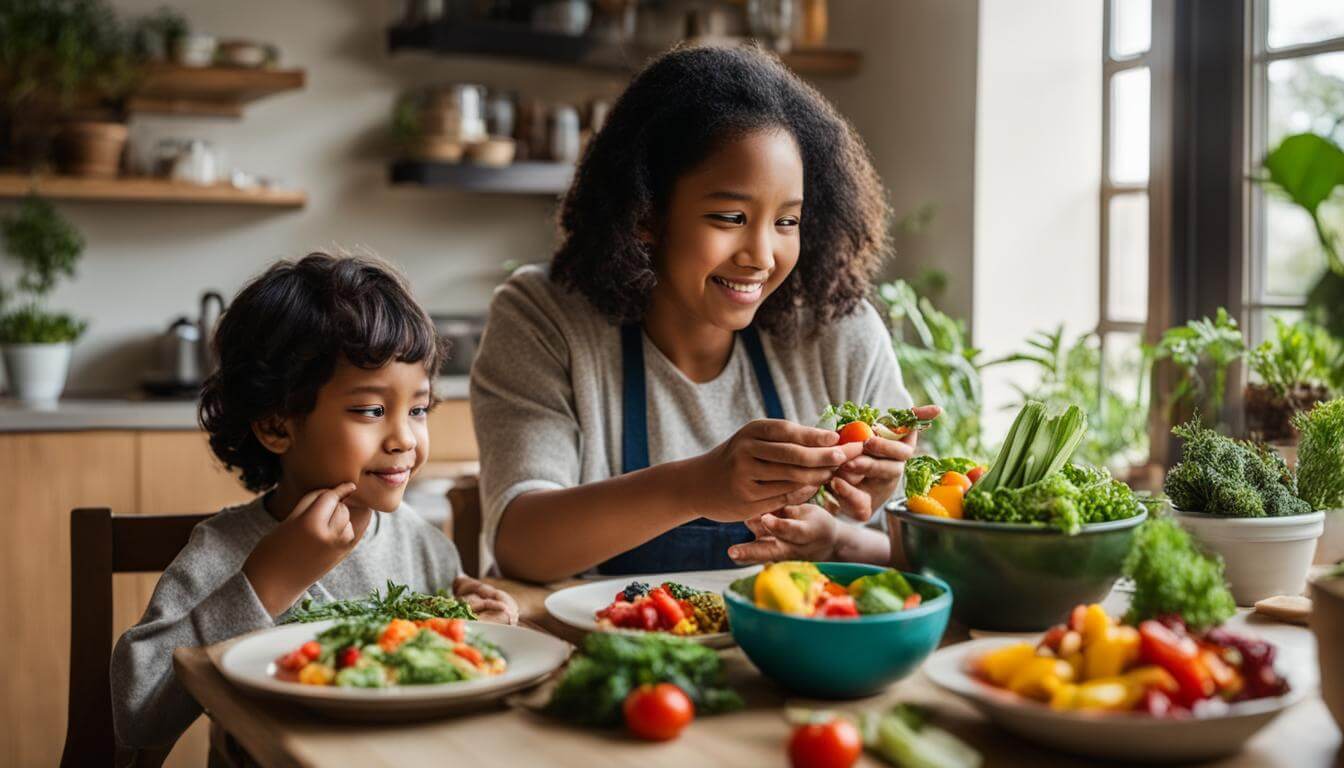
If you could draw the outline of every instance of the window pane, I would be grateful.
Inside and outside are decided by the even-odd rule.
[[[1275,328],[1273,320],[1276,317],[1287,323],[1296,323],[1304,320],[1304,311],[1295,309],[1259,309],[1252,312],[1251,326],[1247,331],[1250,345],[1255,346],[1266,340],[1273,333]]]
[[[1316,281],[1325,268],[1325,256],[1309,215],[1281,195],[1268,192],[1265,196],[1265,241],[1266,261],[1264,281],[1266,294],[1283,297],[1303,297]],[[1328,232],[1344,232],[1344,203],[1335,198],[1322,205],[1318,211]]]
[[[1344,15],[1338,0],[1269,0],[1268,45],[1274,48],[1313,42],[1344,35]]]
[[[1335,52],[1308,57],[1271,62],[1268,67],[1268,129],[1267,146],[1272,148],[1286,135],[1309,131],[1326,134],[1333,128],[1335,120],[1344,114],[1344,52]]]
[[[1116,58],[1126,58],[1146,52],[1150,48],[1151,32],[1151,0],[1112,0],[1111,37],[1111,57]]]
[[[1148,68],[1140,67],[1116,73],[1112,78],[1111,147],[1110,176],[1114,183],[1143,183],[1148,180],[1149,162],[1149,135],[1150,81]]]
[[[1143,322],[1146,318],[1148,277],[1148,194],[1124,194],[1110,199],[1108,245],[1108,320]]]

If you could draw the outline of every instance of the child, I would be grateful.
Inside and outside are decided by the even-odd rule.
[[[425,593],[451,584],[457,596],[469,603],[482,619],[514,624],[518,608],[507,594],[462,575],[455,546],[438,529],[402,507],[403,490],[428,457],[427,413],[432,403],[431,382],[443,350],[432,323],[391,268],[374,260],[313,254],[297,262],[280,262],[243,288],[221,320],[213,342],[221,364],[204,386],[199,415],[214,454],[260,496],[245,505],[226,509],[196,527],[186,547],[161,576],[143,619],[118,640],[110,667],[117,739],[132,748],[169,746],[202,710],[174,678],[171,656],[176,647],[208,645],[275,624],[305,596],[321,601],[362,597],[391,580]]]
[[[472,373],[470,401],[481,451],[484,540],[504,574],[546,582],[593,568],[610,575],[730,567],[737,563],[789,556],[885,562],[890,558],[886,535],[860,526],[839,526],[828,511],[802,503],[827,482],[849,518],[868,521],[895,492],[915,438],[838,446],[835,432],[809,428],[826,405],[854,399],[884,408],[910,405],[882,318],[865,299],[884,250],[888,211],[876,173],[854,131],[823,98],[769,55],[751,48],[676,49],[649,64],[630,84],[587,149],[559,214],[562,242],[549,267],[520,269],[497,291]]]

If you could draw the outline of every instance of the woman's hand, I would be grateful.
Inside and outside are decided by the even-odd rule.
[[[918,432],[912,432],[897,440],[886,439],[875,435],[863,444],[863,453],[847,462],[838,469],[830,488],[839,504],[839,513],[860,521],[866,521],[879,511],[881,506],[893,496],[903,475],[906,461],[914,455]],[[941,407],[934,405],[925,405],[913,409],[916,416],[922,419],[933,419],[941,413]]]
[[[516,601],[506,592],[473,578],[464,575],[457,577],[453,585],[453,591],[456,596],[468,604],[480,620],[503,624],[517,624],[519,611]]]
[[[754,541],[732,546],[728,551],[729,557],[741,565],[788,560],[824,561],[831,560],[836,550],[841,523],[828,511],[810,503],[787,507],[743,521],[756,537]]]
[[[305,593],[307,589],[346,557],[360,541],[372,517],[372,511],[367,508],[350,508],[342,501],[357,488],[354,483],[348,482],[334,488],[314,490],[300,499],[286,519],[259,541],[241,568],[266,610],[274,617],[286,610]]]
[[[803,426],[784,420],[764,419],[750,422],[721,445],[688,463],[693,475],[687,486],[694,495],[691,504],[698,516],[721,522],[742,521],[811,499],[820,486],[830,481],[838,467],[860,456],[864,445],[857,443],[839,445],[837,432]]]

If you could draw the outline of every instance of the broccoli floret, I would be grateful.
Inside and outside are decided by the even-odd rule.
[[[1167,494],[1178,509],[1236,517],[1284,516],[1310,513],[1310,505],[1297,498],[1295,478],[1282,457],[1271,449],[1222,436],[1196,422],[1174,428],[1173,432],[1185,440],[1183,460],[1170,470],[1164,485]]]
[[[700,591],[684,585],[674,582],[665,582],[663,585],[674,598],[680,600],[687,600]]]
[[[1077,533],[1081,524],[1080,512],[1076,500],[1080,492],[1065,476],[1063,472],[1056,472],[1036,483],[1022,488],[1012,489],[1001,487],[991,492],[973,487],[965,499],[965,514],[969,519],[1010,523],[1034,523],[1054,526],[1066,533]]]

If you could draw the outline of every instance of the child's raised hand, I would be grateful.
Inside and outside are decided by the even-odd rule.
[[[277,616],[299,599],[309,587],[345,558],[362,537],[372,517],[372,510],[365,507],[350,508],[343,501],[357,486],[348,482],[331,489],[317,489],[302,497],[286,519],[258,542],[242,569],[263,605],[272,616]]]
[[[517,624],[519,609],[514,598],[504,591],[467,576],[460,576],[454,581],[453,591],[456,596],[468,604],[481,620],[504,624]]]
[[[831,513],[813,503],[784,507],[774,512],[744,521],[757,540],[729,547],[728,556],[741,565],[788,560],[826,561],[832,559],[839,537],[839,523]]]

